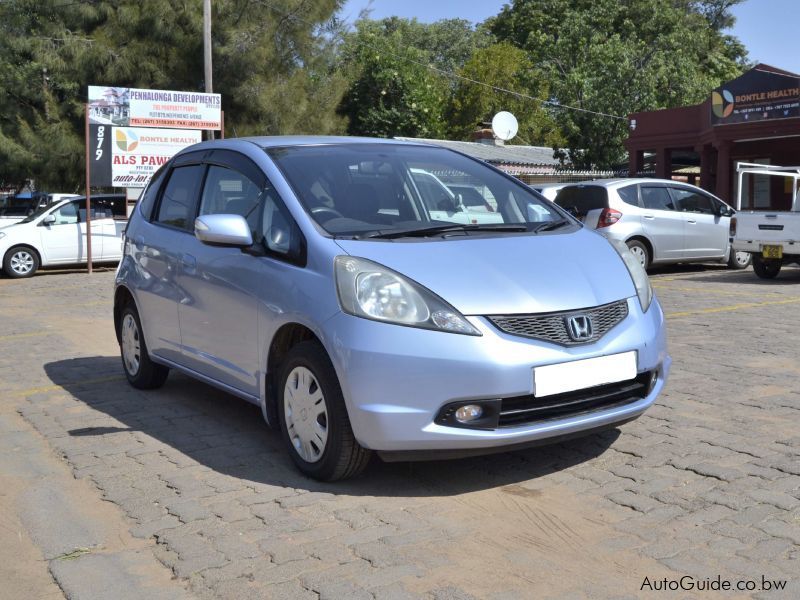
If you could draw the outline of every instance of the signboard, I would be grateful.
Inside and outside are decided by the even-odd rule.
[[[201,141],[201,132],[173,129],[159,129],[120,127],[112,127],[110,161],[111,182],[105,184],[114,187],[137,188],[145,187],[151,176],[157,169],[183,148]]]
[[[186,130],[115,127],[104,125],[90,125],[89,153],[90,169],[90,185],[97,187],[109,187],[140,188],[145,187],[151,175],[162,165],[183,148],[201,141],[201,132]]]
[[[88,98],[90,124],[97,125],[148,127],[182,129],[220,130],[222,122],[221,113],[221,96],[216,94],[99,86],[89,86]]]
[[[711,125],[720,125],[777,119],[800,117],[800,77],[754,69],[712,91],[711,103]]]

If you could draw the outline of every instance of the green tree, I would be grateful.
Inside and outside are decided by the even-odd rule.
[[[91,2],[70,2],[63,0],[5,0],[0,7],[0,180],[17,185],[32,177],[40,188],[75,190],[83,181],[83,110],[88,84],[193,91],[203,91],[202,2],[177,0],[95,0]],[[336,66],[338,24],[331,19],[343,0],[273,0],[268,3],[249,0],[214,0],[213,9],[214,90],[222,95],[228,135],[303,133],[337,133],[344,130],[346,121],[335,112],[348,82]]]
[[[344,97],[340,110],[349,120],[348,132],[354,135],[432,137],[442,137],[447,129],[445,112],[452,89],[453,80],[429,67],[445,72],[451,72],[462,67],[477,49],[488,44],[492,39],[486,32],[475,30],[468,21],[456,19],[444,20],[431,24],[422,24],[415,20],[392,17],[378,21],[362,19],[356,23],[356,30],[348,36],[344,45],[343,62],[351,77],[351,83]]]
[[[542,72],[534,68],[524,51],[506,42],[502,42],[477,50],[458,73],[463,79],[457,80],[449,110],[448,119],[451,136],[467,140],[478,124],[490,120],[495,113],[505,109],[514,114],[519,122],[519,132],[514,141],[529,144],[555,146],[562,142],[551,111],[541,102],[530,98],[548,98],[548,83]],[[518,92],[520,96],[493,89],[487,86]],[[481,82],[484,86],[473,82]]]
[[[740,74],[746,65],[744,48],[734,37],[723,35],[722,30],[734,21],[728,9],[740,0],[720,0],[705,2],[684,0],[514,0],[486,24],[498,39],[507,41],[526,51],[533,65],[545,74],[550,83],[549,93],[555,102],[582,110],[556,109],[555,116],[564,136],[570,160],[579,167],[612,167],[624,161],[625,153],[622,143],[627,135],[627,115],[632,112],[685,105],[702,101],[713,87]]]

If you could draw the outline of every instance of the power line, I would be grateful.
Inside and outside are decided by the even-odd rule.
[[[360,39],[361,44],[378,52],[387,54],[401,60],[418,65],[444,76],[484,87],[499,92],[508,94],[522,99],[529,100],[558,109],[570,110],[602,117],[620,120],[627,122],[628,118],[607,113],[564,104],[555,101],[537,97],[507,89],[469,78],[459,74],[439,68],[431,64],[426,63],[379,48]],[[259,2],[274,12],[286,18],[295,20],[313,27],[318,27],[318,24],[303,19],[294,14],[286,12],[266,1],[262,0]]]

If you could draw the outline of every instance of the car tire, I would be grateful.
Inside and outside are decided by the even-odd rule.
[[[310,477],[322,481],[334,481],[353,477],[361,473],[368,464],[373,452],[360,446],[354,436],[336,372],[324,348],[318,342],[306,341],[294,346],[288,353],[280,366],[277,391],[278,413],[282,436],[292,460],[301,472]]]
[[[766,279],[774,279],[779,274],[782,265],[780,260],[772,259],[764,259],[759,255],[754,255],[752,261],[753,267],[756,274],[759,278]]]
[[[121,313],[119,335],[121,356],[124,370],[129,383],[137,389],[155,389],[161,387],[167,379],[169,372],[169,368],[154,362],[150,359],[143,333],[139,316],[135,305],[128,303]]]
[[[727,262],[728,268],[736,270],[748,268],[752,261],[752,254],[748,252],[738,252],[731,249],[729,258]]]
[[[37,252],[31,248],[26,246],[16,246],[9,249],[6,253],[3,260],[3,270],[6,275],[11,278],[22,278],[31,277],[38,269],[40,265],[40,260]]]
[[[635,239],[633,240],[628,240],[626,243],[629,249],[636,259],[637,258],[642,265],[646,270],[650,265],[650,259],[651,261],[650,253],[646,245],[640,241]]]

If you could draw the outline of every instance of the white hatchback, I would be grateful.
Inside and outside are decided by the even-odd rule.
[[[40,266],[87,263],[87,243],[86,198],[72,198],[45,207],[18,223],[0,228],[0,254],[4,273],[11,278],[31,277]],[[91,199],[91,229],[93,262],[118,262],[122,255],[122,235],[127,221],[115,220],[110,201],[105,198]]]

